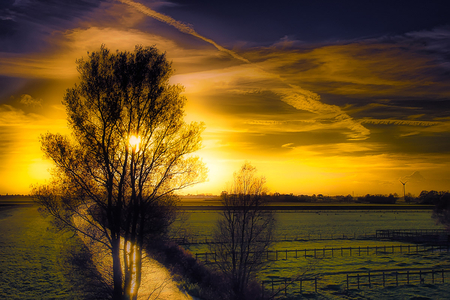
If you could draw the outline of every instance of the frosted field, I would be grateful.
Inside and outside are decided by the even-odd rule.
[[[314,293],[314,282],[304,282],[302,286],[303,294],[300,295],[298,282],[287,289],[287,298],[294,299],[312,298],[317,299],[450,299],[450,273],[446,273],[445,284],[441,284],[437,273],[434,285],[430,274],[424,275],[424,281],[421,285],[418,278],[411,278],[411,285],[401,282],[397,288],[394,278],[387,278],[385,287],[373,280],[373,289],[367,286],[365,279],[361,279],[361,287],[358,291],[354,278],[348,292],[346,288],[346,275],[338,272],[355,272],[366,275],[368,271],[391,269],[412,270],[416,268],[450,268],[450,256],[446,251],[400,253],[398,248],[391,254],[389,247],[402,244],[399,242],[379,241],[363,239],[336,239],[341,236],[362,238],[374,234],[376,229],[389,229],[442,228],[434,224],[430,211],[414,212],[340,212],[324,211],[320,212],[281,212],[276,215],[278,222],[277,236],[280,241],[274,244],[273,249],[279,251],[278,260],[274,261],[274,253],[269,254],[271,259],[261,274],[261,280],[267,280],[294,277],[302,273],[311,266],[315,267],[306,274],[310,276],[318,276],[318,293]],[[74,267],[67,253],[71,248],[79,247],[80,239],[71,235],[63,235],[48,229],[51,227],[47,220],[41,218],[35,207],[21,207],[0,211],[0,299],[99,299],[104,295],[90,278],[93,274],[82,267]],[[186,222],[180,224],[180,232],[199,240],[210,240],[212,227],[218,216],[217,212],[194,212],[187,217]],[[315,260],[312,251],[308,252],[306,259],[299,251],[297,259],[294,252],[289,252],[286,260],[284,250],[321,249],[341,248],[362,247],[361,255],[353,249],[351,257],[348,250],[344,250],[343,257],[338,249],[332,257],[329,249],[323,258],[323,252],[318,250]],[[209,251],[207,244],[192,244],[189,248],[193,253]],[[387,246],[386,254],[381,249],[376,256],[371,248],[369,256],[364,250],[368,246]],[[283,290],[279,298],[285,298]],[[403,244],[404,252],[408,244]],[[409,247],[414,250],[415,244]]]
[[[318,293],[314,293],[314,281],[302,283],[303,294],[299,293],[300,285],[296,283],[287,289],[287,298],[294,299],[310,298],[327,299],[448,299],[450,295],[450,273],[445,273],[445,284],[441,284],[441,275],[435,275],[435,283],[432,284],[431,274],[422,275],[424,282],[420,284],[419,275],[410,276],[410,284],[406,285],[406,277],[399,276],[399,287],[396,286],[395,277],[386,276],[385,287],[382,286],[382,277],[372,278],[372,289],[366,284],[367,278],[361,278],[361,288],[357,290],[356,279],[350,279],[349,291],[346,286],[346,274],[337,274],[343,272],[353,272],[367,275],[368,271],[393,269],[400,270],[413,270],[419,268],[450,268],[450,255],[446,251],[423,251],[419,246],[419,253],[415,252],[417,245],[392,241],[378,241],[363,238],[375,234],[376,229],[442,229],[431,217],[431,211],[397,212],[364,211],[340,212],[331,211],[313,212],[276,212],[277,223],[277,236],[280,241],[276,242],[271,250],[279,250],[278,258],[275,262],[275,253],[269,253],[270,260],[261,275],[260,280],[266,280],[296,277],[308,270],[307,276],[318,276]],[[210,240],[212,226],[218,216],[218,212],[195,212],[190,215],[185,225],[194,240]],[[209,252],[208,244],[189,244],[188,249],[194,253]],[[306,259],[303,251],[298,253],[295,259],[295,252],[289,252],[286,260],[285,250],[319,249],[314,259],[313,251],[308,251]],[[369,256],[365,250],[369,247],[386,246],[386,253],[381,248],[376,256],[374,248],[370,248]],[[341,256],[341,248],[354,247],[351,257],[348,249],[343,251]],[[402,254],[397,246],[394,253],[390,253],[393,246],[402,245]],[[337,249],[331,258],[331,248]],[[362,248],[361,253],[354,249],[358,246]],[[279,298],[286,298],[283,290]],[[323,248],[328,249],[323,257]],[[409,245],[411,253],[406,253]]]
[[[77,259],[69,255],[71,249],[78,248],[82,245],[80,240],[70,234],[63,234],[50,230],[51,226],[47,220],[42,218],[35,207],[31,207],[17,207],[0,211],[0,299],[100,299],[104,294],[101,288],[95,280],[86,280],[94,275],[88,266],[83,266],[82,257],[78,262],[78,266],[72,265],[72,261]]]

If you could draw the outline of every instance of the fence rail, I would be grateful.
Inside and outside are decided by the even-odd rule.
[[[310,249],[280,250],[272,250],[264,251],[267,261],[276,261],[282,259],[290,259],[295,258],[295,259],[311,257],[318,258],[328,258],[338,256],[350,256],[373,255],[395,253],[408,253],[431,252],[450,252],[450,244],[442,245],[435,245],[417,244],[415,245],[411,245],[367,246],[330,248]],[[207,263],[215,261],[217,256],[215,252],[201,252],[195,254],[197,260],[200,259]]]
[[[278,235],[278,237],[274,239],[274,242],[283,242],[300,241],[323,240],[344,240],[367,239],[373,239],[377,236],[375,234],[363,233],[350,233],[330,234],[326,234],[319,233],[315,234],[295,235]],[[172,239],[176,242],[181,245],[202,244],[214,244],[212,237],[205,236],[199,237],[196,236],[192,237],[181,237]]]
[[[311,233],[299,235],[277,234],[274,242],[293,241],[327,240],[345,240],[368,239],[381,239],[402,240],[406,240],[422,242],[436,242],[440,243],[445,242],[450,242],[450,237],[449,232],[443,229],[380,229],[375,231],[375,233],[360,232],[334,233]],[[179,245],[200,244],[210,244],[214,243],[212,237],[208,236],[187,236],[185,237],[181,237],[174,239]]]
[[[288,292],[288,288],[292,288],[293,287],[293,283],[298,282],[298,289],[300,294],[302,294],[304,289],[304,287],[303,283],[306,282],[312,282],[312,284],[314,288],[314,292],[317,293],[318,287],[318,277],[313,277],[315,278],[303,278],[293,279],[289,278],[277,279],[266,280],[262,281],[262,289],[264,294],[267,289],[267,285],[269,285],[269,290],[271,290],[272,294],[275,292],[275,287],[279,290],[277,291],[283,292],[286,298]],[[279,285],[281,284],[283,285],[280,290]],[[264,295],[263,293],[263,297],[264,299]]]
[[[346,276],[343,281],[333,280],[338,285],[344,285],[344,289],[349,290],[355,288],[359,290],[364,287],[372,288],[375,287],[380,287],[430,283],[435,284],[444,284],[448,281],[450,269],[437,269],[424,268],[420,269],[391,269],[370,271],[364,272],[354,271],[330,273],[323,274],[319,276],[306,278],[280,278],[262,281],[263,290],[266,293],[272,292],[272,294],[277,292],[286,296],[290,293],[294,293],[313,292],[317,293],[320,288],[322,280],[326,281],[327,286],[330,282],[329,277]]]
[[[439,283],[445,284],[445,275],[443,274],[450,272],[450,270],[438,269],[440,270],[432,269],[420,269],[417,271],[412,271],[408,270],[404,271],[381,270],[364,273],[358,273],[355,275],[351,275],[347,274],[347,278],[346,282],[348,291],[351,284],[356,285],[358,289],[363,286],[367,286],[370,288],[374,285],[381,285],[384,287],[390,282],[396,286],[416,283],[423,284],[431,281],[432,284]],[[431,274],[431,279],[427,276]],[[352,283],[352,279],[357,281]]]

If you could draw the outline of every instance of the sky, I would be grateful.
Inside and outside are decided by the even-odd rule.
[[[0,194],[28,194],[31,185],[44,182],[52,165],[40,152],[39,135],[47,132],[69,134],[66,124],[65,108],[61,103],[66,89],[78,82],[76,60],[105,45],[112,50],[133,50],[135,45],[154,46],[167,55],[175,71],[171,83],[184,85],[187,99],[186,121],[204,121],[203,147],[198,153],[209,169],[209,180],[183,192],[219,194],[244,162],[251,162],[266,179],[270,192],[301,194],[352,195],[403,193],[401,181],[406,182],[406,192],[418,196],[422,190],[449,190],[450,176],[450,12],[448,1],[319,1],[272,1],[240,0],[222,1],[188,0],[157,1],[147,0],[2,0],[0,8]]]

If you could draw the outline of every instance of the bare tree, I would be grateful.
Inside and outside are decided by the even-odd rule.
[[[437,223],[444,225],[447,231],[450,232],[450,192],[446,191],[445,193],[444,191],[438,192],[432,191],[428,193],[436,192],[434,193],[438,196],[432,195],[438,199],[434,200],[435,204],[432,215],[432,218],[436,220]],[[422,193],[427,193],[424,190],[421,194],[422,197]]]
[[[232,287],[228,299],[247,299],[246,293],[249,286],[263,265],[265,253],[273,240],[273,232],[275,224],[273,212],[263,209],[266,203],[263,196],[265,192],[265,178],[257,176],[255,167],[246,162],[238,172],[234,174],[233,181],[228,191],[222,194],[223,211],[217,225],[214,235],[214,242],[211,246],[212,251],[216,253],[216,264]],[[253,300],[256,295],[250,296]]]
[[[99,51],[88,54],[88,58],[77,60],[80,82],[66,92],[63,102],[66,108],[71,137],[48,133],[41,136],[42,151],[56,164],[50,184],[35,187],[33,191],[36,200],[45,212],[53,216],[60,226],[80,232],[108,249],[112,257],[113,281],[113,299],[136,299],[140,285],[143,247],[146,242],[163,233],[171,221],[175,198],[174,192],[204,180],[205,170],[203,163],[191,154],[200,148],[203,125],[196,123],[186,124],[183,119],[186,99],[180,95],[183,87],[168,84],[172,73],[171,64],[153,47],[136,46],[134,52],[111,52],[103,45]]]

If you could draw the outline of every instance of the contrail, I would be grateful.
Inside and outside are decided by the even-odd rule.
[[[241,56],[234,52],[219,45],[214,41],[199,34],[194,29],[189,26],[166,15],[157,12],[147,7],[140,3],[135,2],[131,0],[118,0],[121,2],[129,5],[148,16],[174,27],[180,31],[189,34],[198,38],[212,45],[218,49],[218,50],[226,53],[237,59],[246,63],[250,63],[250,61]]]
[[[282,95],[281,100],[297,109],[309,111],[318,114],[326,114],[334,118],[338,122],[346,125],[346,127],[356,133],[350,136],[354,139],[366,139],[370,135],[370,131],[341,110],[339,107],[325,104],[320,101],[320,96],[312,92],[304,90],[298,87],[288,84],[289,88],[277,93]],[[166,15],[157,12],[140,3],[130,0],[117,0],[132,7],[150,17],[167,24],[177,29],[181,32],[194,36],[212,45],[220,51],[224,52],[237,59],[246,63],[251,64],[250,61],[234,52],[221,46],[212,40],[203,36],[198,33],[191,27]],[[277,78],[283,82],[286,82],[280,75],[270,72],[265,71],[261,67],[257,67],[259,70],[264,72],[268,77]]]

